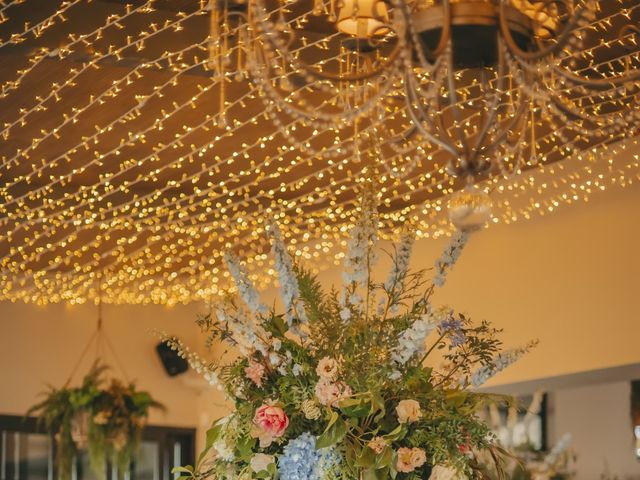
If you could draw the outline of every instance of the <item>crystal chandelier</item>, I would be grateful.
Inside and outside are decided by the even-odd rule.
[[[347,145],[321,149],[297,141],[294,133],[285,130],[285,138],[301,150],[325,157],[357,154],[364,148],[379,151],[382,157],[409,151],[422,156],[435,149],[446,154],[449,173],[470,183],[492,174],[512,175],[540,161],[537,138],[555,136],[558,142],[578,152],[622,135],[640,120],[639,102],[640,72],[630,59],[637,52],[640,29],[632,23],[612,26],[608,35],[594,38],[592,23],[601,9],[599,2],[504,0],[331,0],[328,4],[315,0],[310,10],[315,20],[304,14],[304,2],[281,2],[277,7],[265,0],[248,0],[248,4],[223,5],[224,18],[241,17],[239,41],[246,55],[244,66],[263,94],[266,113],[282,128],[282,114],[305,122],[310,128],[335,130],[372,126],[376,133]],[[305,47],[313,37],[324,45],[327,57],[305,58]],[[216,45],[229,40],[220,35]]]

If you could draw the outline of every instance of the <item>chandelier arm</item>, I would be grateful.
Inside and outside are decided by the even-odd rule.
[[[451,33],[451,9],[450,0],[443,0],[443,25],[440,38],[438,43],[436,47],[432,53],[432,55],[436,56],[440,56],[445,50],[450,41]]]
[[[441,84],[443,75],[441,71],[443,62],[442,61],[443,56],[439,56],[433,66],[431,73],[434,77],[429,87],[424,91],[413,71],[409,69],[405,73],[405,103],[408,95],[411,95],[415,103],[420,109],[422,121],[426,121],[428,116],[426,112],[418,101],[419,98],[434,99],[439,112],[443,110],[438,93],[438,88]],[[430,122],[435,123],[435,127],[440,131],[441,135],[451,140],[450,136],[446,130],[442,121],[441,115],[436,115],[438,122]],[[407,93],[410,87],[411,92]]]
[[[390,139],[390,143],[399,143],[403,141],[408,141],[412,139],[418,132],[418,127],[413,124],[410,127],[406,128],[404,133]]]
[[[273,101],[282,105],[286,105],[287,112],[292,115],[313,122],[318,117],[322,120],[328,122],[336,122],[336,114],[327,114],[317,110],[309,111],[301,109],[292,105],[272,86],[268,80],[260,80],[261,76],[250,66],[253,76],[257,80],[264,91]],[[376,94],[357,107],[350,110],[341,118],[346,122],[350,117],[354,118],[364,114],[376,106],[379,98],[388,92],[391,87],[393,82],[393,77],[385,82]],[[265,65],[268,67],[265,58]]]
[[[619,38],[621,39],[627,35],[633,33],[640,38],[640,27],[630,24],[628,24],[621,28],[621,29],[619,33]],[[633,47],[626,47],[630,50],[633,50]]]
[[[253,18],[257,16],[261,19],[265,17],[264,7],[258,5],[258,1],[254,0],[248,2],[254,6],[254,8],[261,8],[264,12],[255,11],[250,25],[253,31],[258,31],[262,30],[266,33],[265,37],[273,50],[279,51],[283,58],[286,62],[299,68],[307,74],[319,79],[333,81],[353,81],[366,80],[380,75],[385,72],[388,68],[402,58],[400,54],[404,52],[405,42],[399,40],[396,44],[383,65],[377,69],[367,72],[363,72],[351,75],[345,75],[323,72],[299,60],[294,60],[287,49],[277,45],[277,38],[280,38],[278,34],[274,32],[265,30],[262,26],[258,26]],[[405,32],[401,32],[402,36],[390,23],[384,26],[395,32],[398,39],[402,38]],[[291,33],[289,44],[293,41],[294,34]],[[266,23],[263,20],[262,24]]]
[[[600,89],[605,90],[609,89],[613,86],[617,86],[626,83],[640,80],[640,69],[636,69],[623,76],[617,76],[605,79],[590,79],[576,75],[563,68],[554,65],[553,71],[568,80],[580,85],[590,87],[596,89]]]
[[[512,35],[507,22],[507,17],[505,8],[506,0],[501,0],[499,8],[499,19],[500,31],[509,50],[515,55],[525,60],[529,61],[538,60],[544,58],[561,51],[568,42],[570,37],[574,30],[578,25],[582,17],[587,10],[585,6],[580,6],[566,25],[564,29],[557,38],[554,44],[544,49],[533,52],[528,52],[520,48],[517,44]]]
[[[462,151],[465,157],[461,159],[463,163],[470,161],[469,155],[470,155],[468,142],[461,125],[460,112],[458,109],[458,97],[455,82],[453,60],[453,51],[450,43],[447,58],[447,69],[446,80],[448,85],[451,110],[454,123],[454,129],[456,132],[461,145]]]
[[[580,85],[603,90],[611,89],[611,87],[626,83],[640,80],[640,68],[630,72],[630,75],[618,76],[607,79],[589,79],[570,72],[563,68],[554,65],[551,70],[565,79]],[[537,74],[535,67],[514,54],[515,59],[520,65],[522,68],[535,75]]]
[[[425,67],[428,63],[425,58],[429,57],[435,59],[442,55],[449,44],[451,33],[451,9],[450,0],[442,0],[443,17],[442,28],[437,44],[434,50],[429,49],[423,42],[417,41],[413,42],[415,49],[421,65]],[[415,36],[415,30],[413,26],[412,16],[408,9],[406,2],[402,1],[400,9],[404,17],[403,20],[410,30],[416,41],[418,36]]]
[[[504,45],[499,36],[498,38],[498,70],[497,75],[498,81],[489,110],[489,114],[480,132],[477,136],[471,154],[475,156],[473,152],[477,152],[479,148],[484,142],[489,132],[495,125],[495,120],[497,113],[497,108],[500,100],[500,96],[498,92],[503,91],[505,84],[506,61],[504,57]]]
[[[506,139],[508,135],[521,119],[526,107],[527,103],[523,100],[524,95],[519,95],[519,104],[517,109],[513,117],[509,122],[506,127],[502,129],[502,130],[494,140],[494,141],[485,147],[484,147],[478,152],[478,156],[482,155],[485,156],[489,154],[500,144]]]
[[[598,128],[605,131],[601,133],[611,133],[620,127],[611,119],[607,117],[590,115],[580,111],[562,102],[558,96],[552,95],[547,92],[543,93],[545,99],[550,103],[552,107],[554,106],[563,114],[576,119],[592,123],[598,126]]]
[[[614,123],[605,117],[598,117],[581,113],[574,109],[570,109],[568,105],[563,105],[562,111],[569,109],[567,112],[571,114],[573,117],[592,122],[602,128],[610,129],[615,128]],[[558,108],[561,106],[555,104],[559,101],[557,96],[553,95],[546,91],[541,91],[538,93]],[[532,66],[520,59],[516,58],[516,60],[524,70],[526,72],[533,75],[536,74]],[[603,125],[602,122],[604,122],[608,125]]]
[[[606,120],[603,118],[599,118],[585,115],[574,109],[564,104],[556,97],[550,95],[548,97],[555,107],[557,107],[561,112],[570,117],[583,121],[589,122],[597,125],[599,128],[605,131],[601,133],[609,133],[616,130],[616,124],[602,125],[598,120]]]
[[[426,71],[431,72],[435,71],[442,57],[442,54],[447,47],[450,36],[451,13],[450,9],[450,5],[447,5],[447,10],[444,12],[447,17],[443,29],[446,29],[446,36],[441,34],[439,43],[444,43],[444,47],[441,53],[434,57],[434,63],[427,61],[424,50],[427,48],[420,40],[413,25],[411,13],[407,13],[405,4],[401,1],[399,6],[394,1],[394,8],[398,8],[404,15],[403,21],[405,25],[409,36],[410,36],[409,41],[413,48],[411,49],[416,55],[420,67]]]
[[[523,154],[526,132],[526,119],[520,131],[519,137],[514,146],[507,145],[505,149],[507,156],[512,155],[515,161],[512,168],[510,170],[504,161],[500,161],[496,162],[501,174],[505,179],[510,180],[517,176],[521,168],[524,156]]]
[[[405,94],[403,97],[406,106],[409,111],[412,107],[411,103],[406,101],[409,98],[415,100],[417,106],[417,92],[420,91],[420,95],[424,95],[428,97],[430,94],[429,90],[423,93],[421,86],[415,83],[416,81],[415,77],[409,69],[405,73],[404,87],[405,85]],[[419,131],[424,134],[423,129],[419,129],[416,123],[425,121],[427,114],[420,106],[420,116],[422,120],[417,120],[417,122],[411,122],[411,126],[405,129],[403,133],[393,136],[384,142],[389,143],[395,151],[394,144],[407,142],[416,135]],[[442,64],[441,59],[443,57],[438,57],[433,65],[429,67],[430,73],[438,75],[439,70]],[[452,153],[457,156],[457,152],[453,153],[444,145],[438,144]],[[408,86],[410,83],[414,91],[412,94]],[[437,86],[438,82],[436,79],[432,84]],[[429,133],[429,135],[435,139],[436,137]],[[455,150],[455,147],[449,147]]]
[[[542,8],[547,8],[553,4],[563,6],[567,6],[563,0],[546,0],[544,1],[536,2],[542,4]],[[541,50],[546,48],[540,35],[536,35],[534,30],[534,40],[537,47]],[[554,33],[553,29],[542,24],[538,22],[538,28],[545,30],[551,37]],[[567,7],[567,13],[569,13],[570,7]],[[535,18],[532,19],[536,22],[538,20]],[[537,12],[539,15],[540,11]],[[535,31],[535,25],[534,28]]]
[[[444,136],[451,141],[453,141],[449,132],[449,129],[446,128],[441,114],[436,116],[437,121],[436,126],[440,133],[440,134]],[[444,112],[447,108],[443,105],[441,96],[437,94],[436,99],[438,112]]]
[[[408,74],[405,80],[405,93],[406,91],[405,101],[408,112],[414,124],[423,136],[424,136],[432,143],[438,145],[456,158],[460,156],[458,150],[452,145],[446,141],[435,136],[425,128],[422,122],[427,116],[414,95],[415,93],[413,89],[408,88],[409,80]],[[414,107],[418,110],[420,116],[415,112]]]

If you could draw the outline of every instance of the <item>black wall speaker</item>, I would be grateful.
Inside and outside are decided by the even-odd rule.
[[[179,356],[177,352],[171,349],[165,342],[161,342],[156,346],[156,350],[167,374],[173,377],[185,372],[188,370],[188,362]]]

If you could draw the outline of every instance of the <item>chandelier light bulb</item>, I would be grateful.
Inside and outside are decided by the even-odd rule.
[[[383,36],[389,32],[389,28],[384,26],[389,22],[388,13],[386,4],[382,1],[378,0],[343,0],[342,5],[340,9],[336,26],[339,31],[348,35],[363,39],[379,36]]]
[[[493,202],[487,193],[475,185],[471,185],[453,195],[448,204],[448,214],[450,220],[457,229],[464,231],[473,231],[482,228],[491,218]]]

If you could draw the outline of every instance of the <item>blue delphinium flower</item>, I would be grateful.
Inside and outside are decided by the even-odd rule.
[[[457,347],[461,345],[466,341],[466,337],[463,328],[463,324],[462,320],[454,318],[451,314],[451,316],[441,322],[440,326],[443,332],[448,333],[452,346]]]
[[[309,433],[305,432],[295,439],[291,440],[283,449],[283,453],[278,460],[278,470],[281,480],[323,480],[329,472],[337,465],[340,460],[339,456],[333,448],[316,449],[316,438]]]

